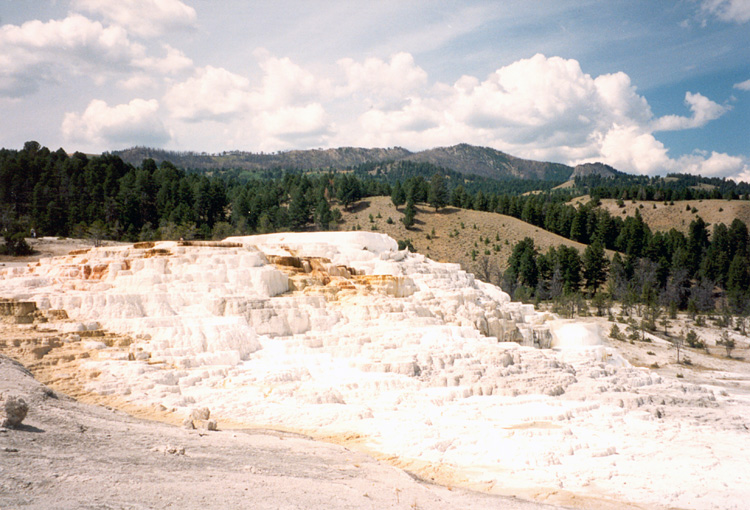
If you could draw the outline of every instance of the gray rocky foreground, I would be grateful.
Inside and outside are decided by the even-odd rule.
[[[28,404],[28,414],[17,428],[0,428],[0,509],[21,509],[202,509],[379,509],[392,508],[415,509],[539,509],[552,507],[520,500],[431,485],[417,480],[403,471],[341,446],[313,441],[301,436],[269,431],[222,431],[192,430],[136,419],[122,412],[81,404],[38,383],[24,367],[0,354],[0,393],[17,396]]]

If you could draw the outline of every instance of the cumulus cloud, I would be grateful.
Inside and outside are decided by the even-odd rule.
[[[131,41],[123,28],[110,26],[106,27],[81,15],[73,14],[64,19],[45,22],[35,20],[19,25],[3,25],[0,29],[0,94],[13,97],[17,97],[35,92],[42,81],[55,81],[60,69],[78,74],[94,72],[106,68],[120,68],[143,55],[144,47]]]
[[[130,32],[143,37],[154,37],[162,34],[170,30],[194,27],[196,22],[196,11],[191,7],[178,0],[73,0],[73,6],[78,9],[102,16],[108,21],[125,28]]]
[[[120,78],[123,88],[134,88],[147,82],[153,84],[158,76],[177,75],[190,69],[194,63],[183,52],[166,44],[162,45],[163,55],[152,54],[142,45],[131,40],[123,27],[113,25],[107,26],[78,14],[73,14],[63,19],[44,22],[33,20],[20,25],[5,25],[0,28],[0,96],[19,97],[36,92],[42,83],[62,82],[68,76],[87,75],[100,84],[112,77]]]
[[[357,62],[350,58],[338,60],[338,64],[345,76],[345,84],[337,88],[337,94],[342,95],[361,94],[371,102],[377,102],[380,107],[395,99],[402,99],[416,92],[425,86],[427,82],[427,73],[421,68],[415,65],[412,55],[402,52],[394,55],[387,61],[377,58],[368,58],[363,62]]]
[[[745,91],[750,91],[750,79],[747,80],[739,83],[734,84],[734,88]]]
[[[707,123],[720,117],[730,109],[730,107],[717,104],[699,93],[694,94],[688,91],[685,97],[685,103],[690,109],[692,113],[692,117],[685,117],[674,115],[668,115],[655,120],[652,127],[654,131],[677,130],[696,128],[704,126]]]
[[[169,141],[170,136],[158,115],[159,105],[158,101],[154,99],[148,100],[137,98],[126,104],[121,104],[111,107],[101,100],[92,100],[83,113],[70,112],[66,113],[62,125],[62,133],[67,141],[79,143],[88,147],[109,147],[116,148],[137,145],[159,146]]]
[[[197,70],[194,76],[173,86],[167,93],[164,98],[165,103],[175,117],[184,120],[195,122],[205,120],[228,120],[234,117],[242,115],[249,107],[250,80],[225,69],[206,66]]]
[[[318,102],[299,107],[284,107],[276,110],[262,111],[253,119],[256,130],[264,136],[272,139],[264,142],[265,145],[274,140],[281,140],[283,145],[287,145],[283,141],[297,142],[302,139],[310,140],[314,139],[318,140],[327,134],[329,126],[327,116],[323,107]]]
[[[701,9],[705,12],[715,16],[719,19],[726,22],[732,22],[740,24],[750,21],[750,0],[702,0]]]
[[[181,51],[167,44],[163,44],[163,48],[165,52],[165,56],[161,57],[145,56],[134,60],[133,65],[137,67],[153,73],[174,75],[189,69],[193,66],[193,61],[189,58]]]
[[[750,165],[743,158],[713,151],[709,154],[703,151],[696,151],[695,153],[681,157],[677,161],[675,165],[682,172],[701,175],[711,177],[734,177],[743,180],[750,180]]]
[[[677,171],[702,172],[707,175],[733,175],[743,170],[743,159],[720,154],[693,154],[689,160],[671,158],[666,147],[653,135],[657,130],[699,128],[724,114],[730,108],[717,104],[699,93],[686,92],[685,101],[692,114],[688,117],[673,115],[655,119],[648,102],[640,95],[628,76],[621,72],[593,77],[583,72],[577,60],[538,55],[500,68],[483,80],[470,76],[463,76],[451,85],[437,83],[427,91],[410,96],[397,108],[361,106],[357,118],[333,137],[348,144],[379,145],[406,145],[416,149],[463,142],[488,145],[522,157],[569,162],[603,161],[624,171],[649,174]]]
[[[557,160],[586,157],[598,153],[593,140],[604,135],[612,125],[641,125],[653,118],[646,100],[638,95],[628,76],[623,73],[603,75],[595,79],[582,71],[577,61],[538,54],[529,59],[520,60],[497,70],[483,81],[471,76],[463,76],[452,85],[436,84],[432,92],[420,97],[411,97],[405,105],[395,110],[372,108],[362,114],[358,120],[360,131],[367,132],[377,129],[381,140],[402,145],[404,138],[415,139],[411,132],[419,131],[419,140],[426,146],[470,140],[474,143],[484,143],[527,157],[542,155]]]
[[[208,120],[219,122],[253,136],[259,149],[293,148],[295,143],[320,145],[329,131],[329,118],[320,100],[329,100],[334,96],[329,79],[318,77],[286,58],[278,58],[261,49],[256,54],[262,74],[261,78],[254,84],[246,77],[222,68],[207,67],[198,69],[192,77],[171,87],[164,96],[164,102],[175,118],[192,123]]]
[[[260,49],[255,52],[263,75],[260,85],[254,88],[250,100],[254,108],[260,109],[279,108],[291,104],[298,104],[308,102],[317,98],[330,98],[331,90],[331,84],[328,79],[319,77],[304,69],[288,58],[280,58],[272,55],[264,49]]]

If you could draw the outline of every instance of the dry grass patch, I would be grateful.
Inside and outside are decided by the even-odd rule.
[[[416,224],[410,229],[406,229],[401,221],[404,206],[397,209],[388,197],[370,197],[355,205],[351,212],[343,211],[343,223],[338,226],[339,230],[352,230],[358,228],[364,231],[372,231],[386,234],[397,240],[410,239],[416,250],[437,261],[459,263],[463,269],[476,273],[479,271],[479,260],[486,255],[492,264],[504,271],[514,245],[526,237],[531,237],[541,252],[546,252],[549,247],[562,245],[571,246],[583,251],[586,245],[569,240],[512,217],[493,213],[448,207],[436,213],[434,209],[424,205],[417,206]],[[476,257],[471,256],[476,251]]]

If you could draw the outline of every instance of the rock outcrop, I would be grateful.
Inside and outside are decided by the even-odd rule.
[[[25,418],[28,412],[28,406],[24,399],[14,395],[10,395],[0,394],[0,426],[4,427],[13,428],[19,427]]]

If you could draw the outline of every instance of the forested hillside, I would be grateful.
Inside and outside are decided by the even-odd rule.
[[[136,165],[145,159],[154,159],[157,163],[168,161],[181,168],[197,170],[215,170],[253,173],[277,169],[297,169],[325,171],[346,169],[360,165],[403,162],[424,163],[462,175],[477,176],[492,179],[528,179],[544,181],[554,181],[558,184],[570,178],[573,168],[562,164],[524,160],[490,148],[460,144],[455,146],[438,148],[417,152],[411,152],[403,148],[371,149],[348,147],[329,149],[300,150],[259,154],[240,151],[233,151],[214,154],[187,152],[176,152],[140,147],[113,152],[127,162]]]

